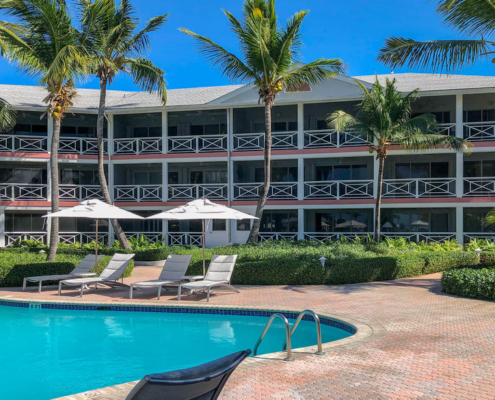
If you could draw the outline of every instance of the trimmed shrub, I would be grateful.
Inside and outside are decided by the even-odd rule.
[[[43,263],[17,264],[10,268],[6,267],[0,267],[0,286],[5,287],[18,287],[22,286],[24,277],[35,276],[60,274],[63,275],[70,273],[75,268],[75,264],[70,262],[47,262]]]
[[[168,247],[158,249],[136,250],[134,260],[137,261],[154,261],[165,260],[171,253]],[[127,251],[124,253],[131,253],[131,251]],[[120,249],[118,252],[121,253]]]
[[[495,268],[485,268],[467,267],[445,271],[442,278],[442,287],[443,292],[454,295],[471,298],[475,298],[489,300],[495,300]]]
[[[480,258],[481,263],[484,264],[491,266],[494,266],[495,264],[495,251],[485,251],[481,253]]]
[[[428,252],[421,253],[421,255],[425,261],[425,266],[422,272],[424,274],[431,274],[467,265],[475,265],[479,263],[479,259],[477,255],[474,251],[451,251],[449,252],[445,251],[436,253]]]

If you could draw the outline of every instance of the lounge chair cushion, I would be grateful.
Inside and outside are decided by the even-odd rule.
[[[186,272],[190,262],[192,255],[177,255],[169,255],[166,260],[158,280],[173,281],[181,281]]]
[[[205,277],[205,281],[225,281],[230,282],[231,277],[235,264],[238,255],[231,255],[227,256],[221,255],[213,255]]]

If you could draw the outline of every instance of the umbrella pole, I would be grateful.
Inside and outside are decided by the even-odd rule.
[[[96,219],[96,231],[95,242],[96,240],[95,247],[95,276],[97,276],[97,269],[98,251],[98,227],[99,221],[100,220]]]
[[[207,275],[206,274],[205,267],[205,221],[203,218],[202,223],[202,243],[203,261],[203,276]]]

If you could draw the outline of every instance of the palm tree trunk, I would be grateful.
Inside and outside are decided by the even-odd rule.
[[[271,181],[271,145],[272,141],[271,136],[271,114],[273,103],[273,99],[266,99],[264,103],[265,105],[265,135],[264,158],[264,181],[263,190],[257,205],[255,215],[258,219],[253,221],[253,225],[251,229],[248,241],[253,243],[257,242],[264,208],[269,193]]]
[[[106,103],[107,77],[100,77],[100,98],[98,115],[97,126],[98,157],[98,175],[104,201],[108,204],[112,204],[104,169],[104,124]],[[130,249],[132,248],[128,241],[126,236],[117,219],[111,219],[113,230],[123,249]]]
[[[380,240],[381,213],[381,201],[382,199],[383,183],[384,167],[385,157],[379,157],[379,163],[378,180],[377,193],[375,213],[375,226],[374,235],[375,241],[379,242]]]
[[[50,170],[51,182],[51,212],[54,213],[59,211],[59,177],[58,156],[58,152],[61,124],[61,118],[59,117],[54,118],[54,126],[51,145],[50,164],[51,172]],[[50,218],[50,240],[47,261],[54,261],[56,256],[57,249],[59,238],[59,218]]]

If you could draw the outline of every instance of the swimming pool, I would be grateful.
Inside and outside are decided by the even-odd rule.
[[[44,400],[140,379],[147,374],[194,366],[236,351],[253,347],[272,312],[203,308],[186,308],[123,306],[100,307],[94,306],[42,304],[30,309],[28,303],[0,301],[0,378],[0,399],[33,399]],[[354,327],[331,319],[322,319],[322,342],[338,340],[352,335],[355,331]],[[282,322],[276,319],[259,349],[259,354],[263,354],[280,351],[284,336],[284,328]],[[303,320],[293,337],[293,348],[303,347],[316,344],[316,339],[314,322]],[[297,315],[285,313],[294,319]]]

